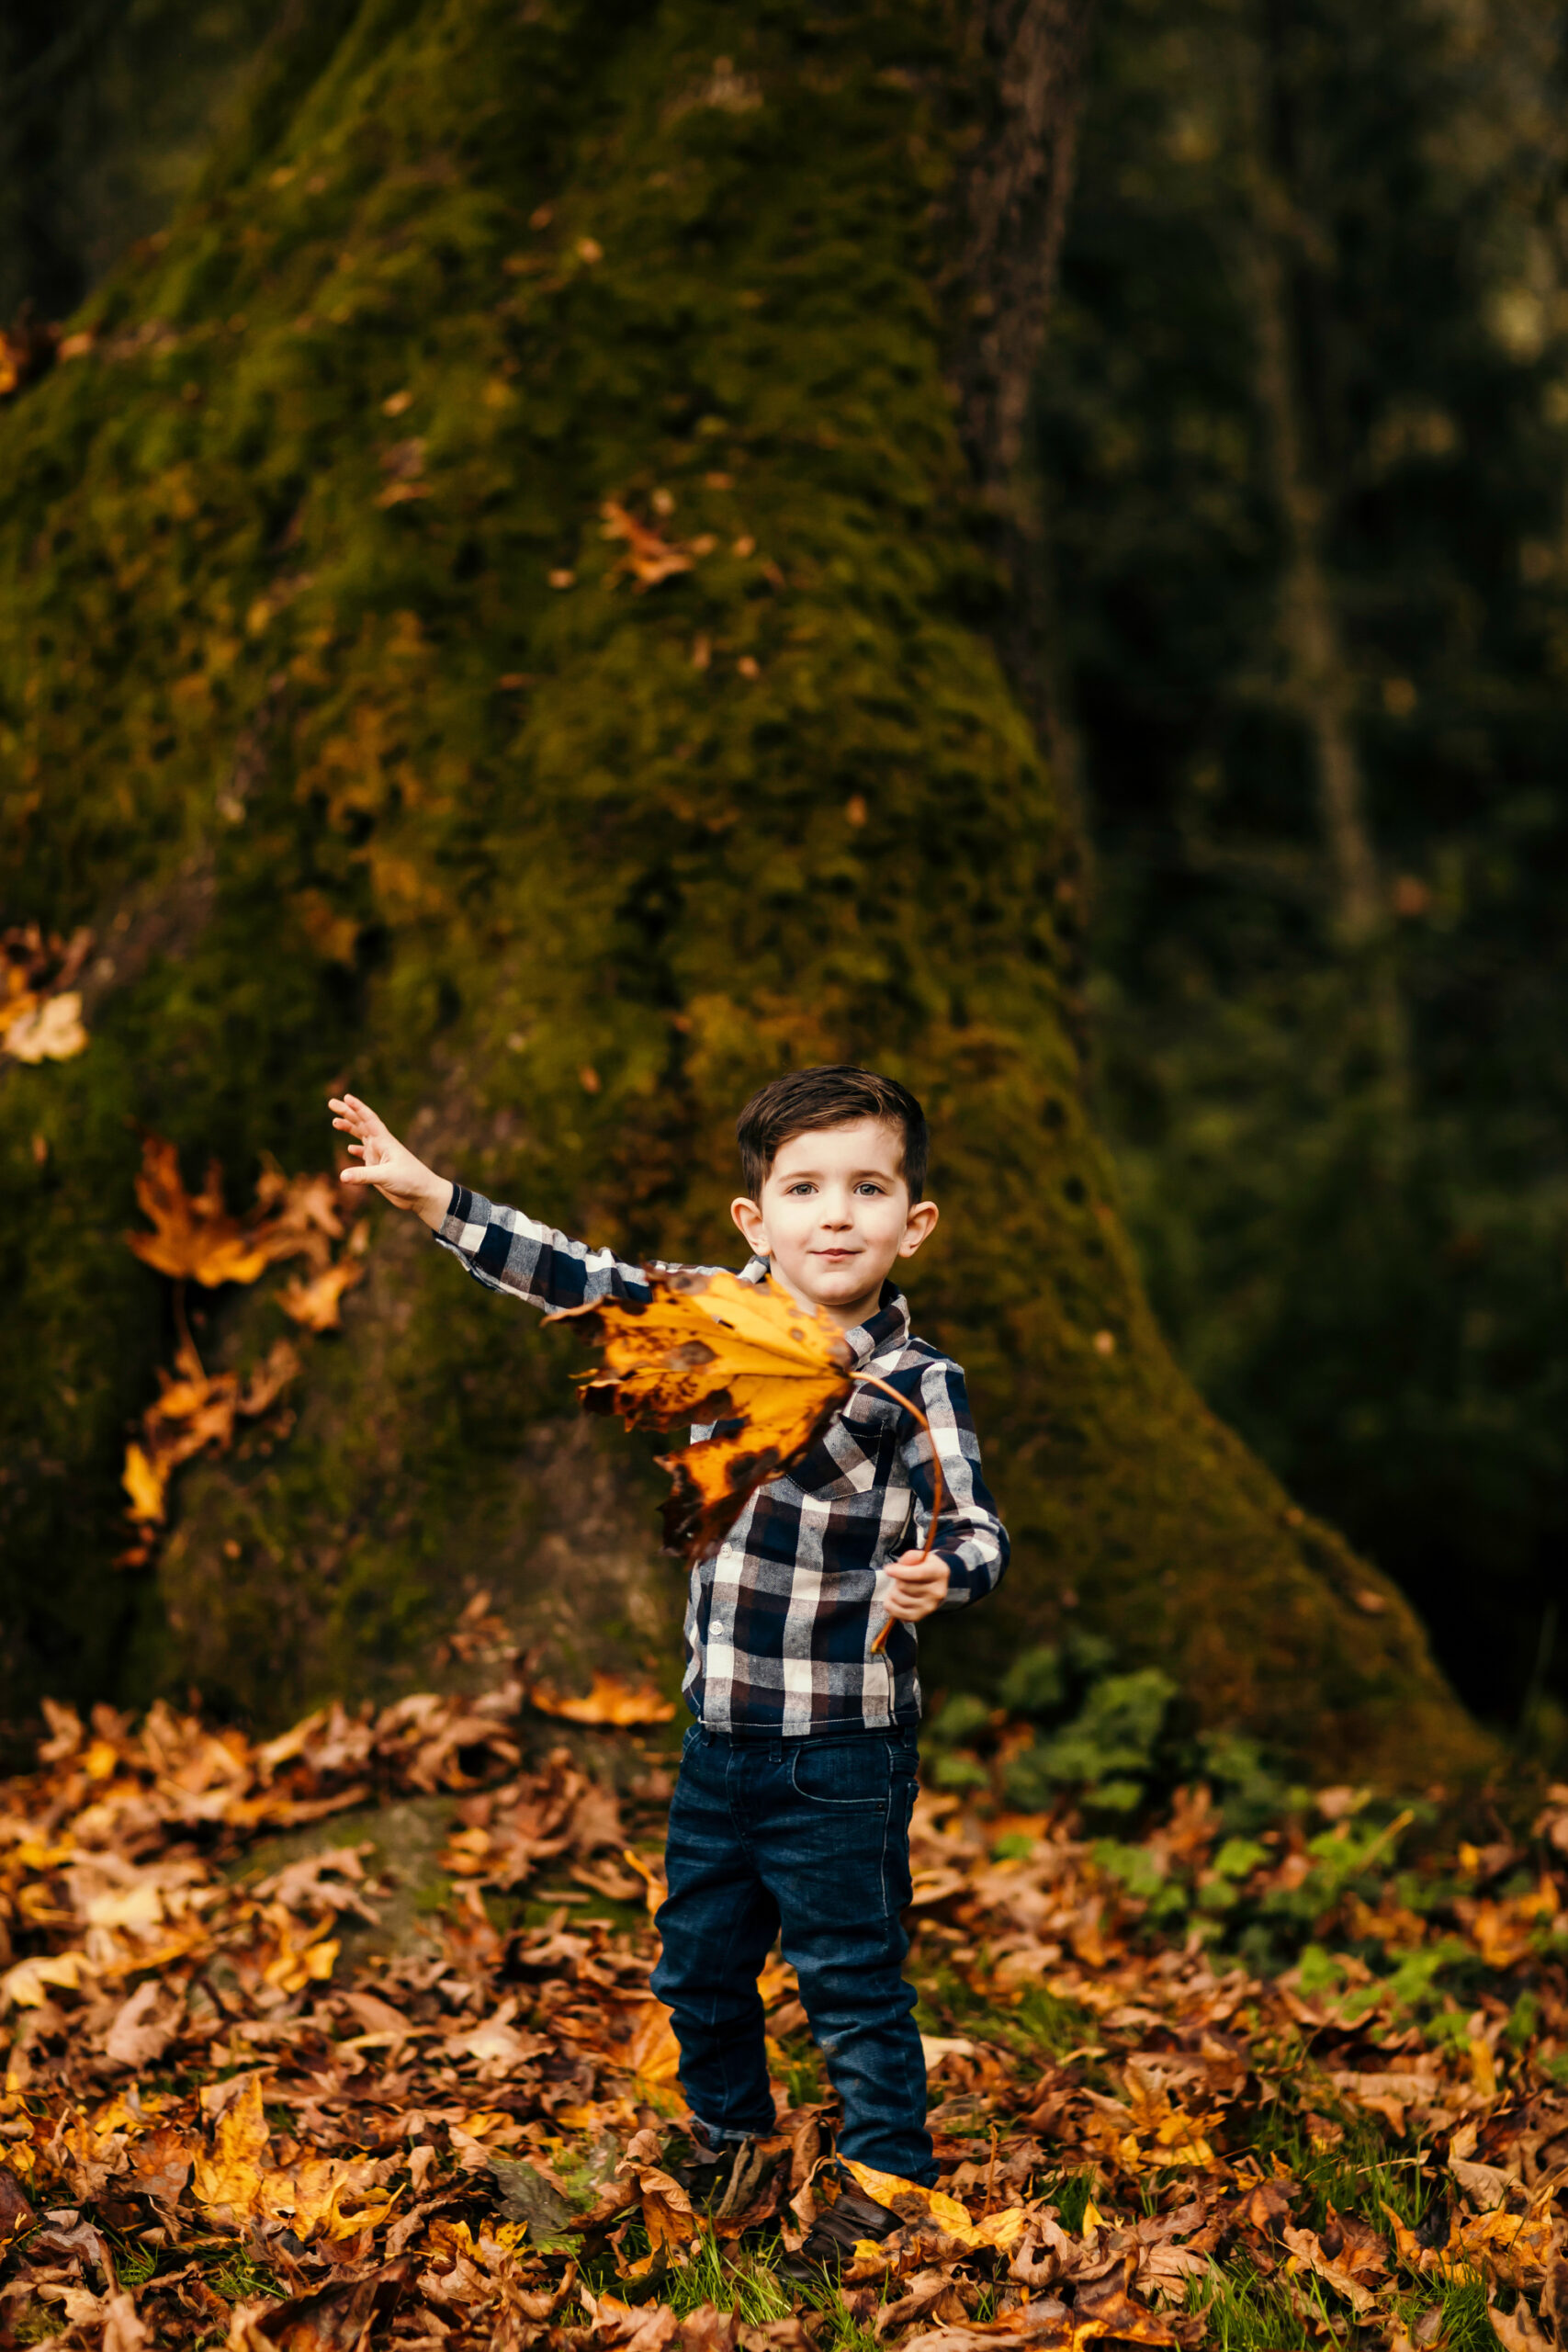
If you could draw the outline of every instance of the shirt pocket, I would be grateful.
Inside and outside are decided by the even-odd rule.
[[[902,1409],[890,1399],[861,1388],[833,1420],[793,1472],[794,1482],[805,1492],[825,1501],[847,1501],[858,1497],[880,1496],[889,1483],[897,1456]]]

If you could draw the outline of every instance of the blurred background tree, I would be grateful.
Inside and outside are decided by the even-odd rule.
[[[1562,287],[1564,123],[1561,12],[1532,0],[1108,0],[1038,423],[1049,507],[1058,736],[1077,774],[1099,849],[1095,1005],[1103,1112],[1157,1311],[1203,1391],[1308,1503],[1332,1515],[1414,1596],[1459,1687],[1478,1709],[1535,1744],[1559,1738],[1568,1657],[1556,1611],[1568,1532],[1564,978],[1568,319]]]
[[[1528,1745],[1557,1741],[1568,1668],[1554,1608],[1568,1510],[1562,1444],[1565,1228],[1561,922],[1568,347],[1562,295],[1562,28],[1544,0],[1104,0],[1057,313],[1042,375],[1034,445],[1049,526],[1041,561],[1051,657],[1049,732],[1060,775],[1080,797],[1096,848],[1091,998],[1100,1102],[1156,1309],[1203,1392],[1310,1505],[1346,1528],[1412,1594],[1463,1695]],[[280,0],[233,0],[184,12],[161,0],[17,0],[0,28],[0,311],[63,316],[125,247],[165,219],[251,80]]]

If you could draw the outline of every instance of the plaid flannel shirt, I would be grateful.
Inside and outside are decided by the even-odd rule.
[[[755,1491],[723,1542],[692,1570],[686,1615],[684,1694],[694,1715],[708,1729],[792,1737],[918,1723],[920,1704],[915,1628],[896,1623],[881,1654],[870,1648],[882,1614],[873,1607],[876,1570],[924,1539],[934,1495],[929,1442],[914,1418],[879,1392],[860,1385],[796,1469]],[[981,1475],[979,1453],[960,1365],[912,1337],[906,1299],[888,1283],[875,1314],[844,1335],[858,1367],[874,1370],[926,1413],[942,1466],[943,1499],[935,1550],[951,1572],[944,1607],[959,1607],[991,1591],[1009,1560],[1009,1540]],[[479,1282],[546,1309],[572,1308],[602,1298],[649,1299],[645,1272],[457,1186],[437,1237]],[[770,1269],[754,1257],[739,1278],[761,1283]]]

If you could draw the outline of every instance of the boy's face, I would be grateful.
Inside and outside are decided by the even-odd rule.
[[[774,1274],[802,1305],[825,1308],[843,1329],[852,1328],[874,1309],[884,1282],[897,1258],[912,1256],[937,1223],[938,1208],[931,1201],[911,1204],[902,1169],[903,1137],[899,1128],[866,1118],[795,1136],[781,1146],[758,1202],[740,1197],[732,1203],[733,1219],[755,1253],[770,1258]]]

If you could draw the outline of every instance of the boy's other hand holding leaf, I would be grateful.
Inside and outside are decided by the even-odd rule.
[[[346,1185],[376,1187],[395,1207],[414,1212],[434,1230],[444,1221],[452,1195],[451,1181],[438,1176],[393,1135],[371,1107],[351,1094],[329,1100],[334,1127],[355,1137],[346,1148],[363,1165],[341,1170],[340,1181]]]
[[[887,1616],[903,1623],[916,1623],[937,1611],[946,1596],[950,1580],[950,1566],[936,1554],[924,1555],[911,1551],[886,1564],[885,1586],[877,1597]]]

